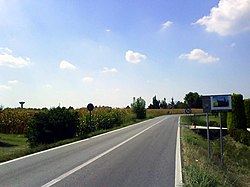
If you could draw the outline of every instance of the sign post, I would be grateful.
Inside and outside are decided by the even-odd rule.
[[[206,113],[206,117],[207,131],[207,135],[208,149],[208,157],[209,159],[211,154],[210,143],[210,139],[209,126],[209,117],[208,113]]]
[[[211,151],[210,146],[210,139],[209,124],[209,113],[211,113],[211,105],[210,96],[203,96],[202,98],[203,112],[207,113],[206,114],[206,119],[207,131],[207,135],[208,151],[208,158],[210,158]]]
[[[223,160],[223,140],[222,136],[223,138],[222,127],[221,112],[219,112],[220,124],[220,155],[221,167],[223,168],[224,165]]]
[[[94,105],[91,103],[90,102],[87,106],[87,108],[90,113],[90,131],[92,132],[93,129],[92,124],[92,112],[94,108]]]
[[[221,167],[223,167],[223,138],[222,127],[221,112],[226,112],[232,110],[232,106],[231,95],[212,95],[208,96],[203,96],[202,99],[203,111],[206,112],[207,119],[207,123],[208,133],[207,132],[208,140],[208,155],[210,158],[210,151],[209,134],[209,130],[208,117],[208,113],[215,112],[219,112],[220,126],[220,155]]]

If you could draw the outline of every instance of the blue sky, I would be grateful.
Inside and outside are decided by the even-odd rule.
[[[178,0],[173,1],[167,0],[126,0],[45,0],[41,1],[23,0],[0,0],[0,104],[6,107],[19,107],[19,101],[25,101],[25,107],[32,107],[36,108],[62,106],[84,107],[90,102],[98,106],[126,107],[131,104],[133,97],[141,97],[145,99],[148,107],[155,95],[161,100],[165,97],[169,103],[173,97],[175,101],[183,101],[184,95],[191,91],[202,95],[211,94],[240,93],[246,98],[250,98],[250,89],[249,85],[250,77],[250,55],[249,51],[250,41],[250,0],[192,0],[188,1]]]

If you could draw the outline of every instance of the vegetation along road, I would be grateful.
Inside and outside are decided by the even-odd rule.
[[[170,187],[175,185],[175,161],[176,139],[178,119],[176,114],[171,116],[163,116],[149,120],[133,125],[108,133],[52,149],[0,164],[0,176],[1,186],[96,186],[138,186],[166,186]]]

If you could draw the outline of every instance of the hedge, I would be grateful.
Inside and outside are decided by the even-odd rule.
[[[39,144],[44,144],[56,142],[56,141],[74,137],[75,136],[77,131],[77,127],[79,124],[79,114],[73,110],[69,109],[57,107],[58,108],[53,108],[49,110],[43,111],[35,114],[33,118],[28,122],[28,128],[26,136],[27,136],[29,144],[32,146],[35,146]]]
[[[244,102],[245,110],[246,120],[247,128],[250,128],[250,99],[245,99]]]
[[[233,94],[232,97],[232,111],[227,113],[227,124],[228,130],[233,129],[241,129],[246,130],[246,119],[244,105],[243,96],[240,94]]]
[[[230,135],[234,140],[239,142],[248,146],[250,146],[250,132],[242,129],[230,129],[229,132]]]

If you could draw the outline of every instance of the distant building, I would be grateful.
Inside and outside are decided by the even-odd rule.
[[[25,102],[21,101],[22,102],[19,102],[21,106],[22,109]]]

